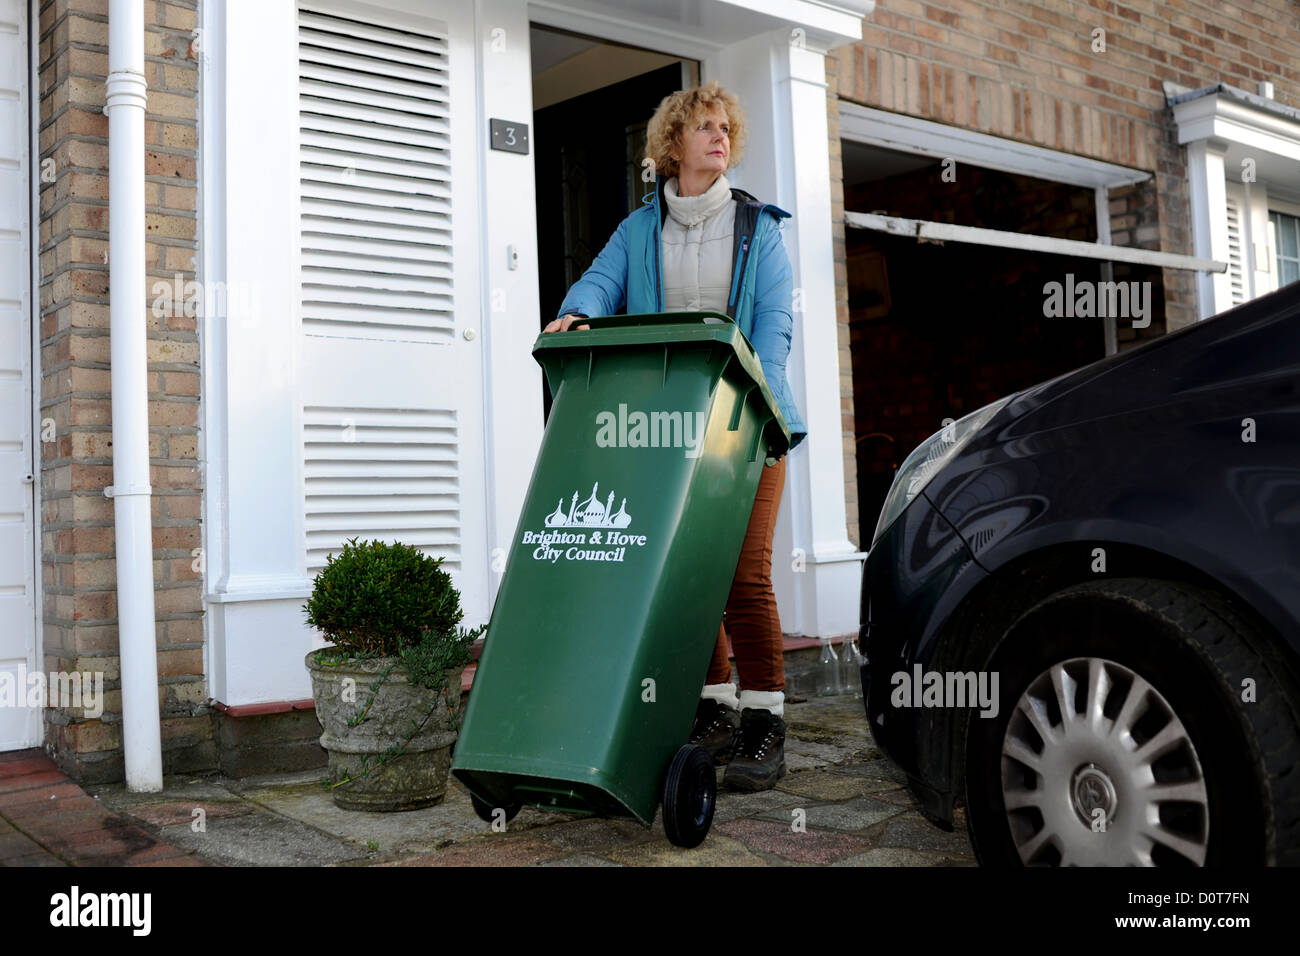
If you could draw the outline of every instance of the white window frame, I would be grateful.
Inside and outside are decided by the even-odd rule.
[[[1266,217],[1274,212],[1300,219],[1300,203],[1296,203],[1270,196],[1264,213]],[[1280,253],[1280,244],[1270,227],[1268,235],[1270,260],[1269,267],[1273,271],[1274,279],[1272,289],[1278,288],[1280,272],[1277,268],[1277,260]]]

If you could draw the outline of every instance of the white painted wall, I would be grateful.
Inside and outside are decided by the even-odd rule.
[[[1221,140],[1207,138],[1188,144],[1188,186],[1193,232],[1193,255],[1227,262],[1229,258],[1228,226],[1226,215],[1226,186],[1224,161],[1228,144]],[[1231,292],[1228,272],[1216,273],[1197,273],[1198,318],[1205,319],[1231,306]]]
[[[484,302],[482,348],[485,387],[483,422],[486,437],[487,517],[486,537],[490,550],[490,587],[493,600],[500,582],[507,547],[514,535],[543,431],[541,370],[530,354],[539,326],[536,208],[533,156],[488,149],[482,153],[482,172],[478,188],[483,218],[481,257]],[[485,140],[489,117],[526,122],[532,131],[532,93],[527,6],[515,0],[477,0],[480,101],[480,124]],[[519,253],[512,269],[511,248]]]
[[[811,636],[840,635],[857,631],[862,562],[865,557],[847,538],[832,235],[824,54],[803,37],[794,39],[789,29],[776,29],[729,46],[705,64],[702,80],[716,79],[740,95],[750,125],[750,143],[743,162],[730,178],[738,185],[793,214],[785,223],[784,238],[803,311],[797,313],[788,370],[792,393],[808,428],[808,438],[788,457],[787,480],[774,541],[773,578],[784,631]]]
[[[229,315],[206,315],[203,325],[207,663],[213,698],[231,705],[309,697],[311,685],[302,659],[321,639],[305,624],[302,606],[310,592],[304,523],[303,405],[410,408],[460,403],[461,514],[463,563],[452,575],[461,589],[468,625],[485,620],[490,609],[488,540],[480,531],[486,523],[483,401],[483,290],[479,267],[481,146],[477,71],[479,62],[472,0],[443,0],[434,12],[450,31],[456,330],[449,343],[435,347],[307,337],[301,327],[299,224],[298,46],[296,4],[209,4],[203,9],[206,34],[202,102],[202,277],[209,286],[223,282],[228,291]],[[389,0],[382,5],[336,0],[311,6],[388,24],[420,24],[429,6],[414,0]]]
[[[520,0],[443,0],[431,5],[399,0],[370,4],[341,0],[331,6],[379,16],[397,9],[439,17],[454,24],[453,58],[473,68],[452,85],[468,115],[458,129],[480,138],[473,173],[456,175],[457,222],[476,224],[476,251],[458,251],[456,283],[471,275],[476,291],[456,323],[477,333],[463,355],[481,370],[482,514],[463,527],[483,529],[474,543],[487,560],[486,589],[467,588],[466,624],[484,622],[502,570],[501,551],[514,533],[541,436],[540,372],[530,353],[538,323],[533,157],[487,149],[489,117],[533,122],[527,24],[533,20],[703,60],[703,80],[716,77],[743,96],[753,129],[748,159],[734,181],[796,215],[786,239],[806,309],[790,362],[792,385],[812,435],[792,457],[774,567],[786,631],[838,634],[856,630],[861,557],[846,538],[829,200],[824,60],[816,45],[833,36],[845,43],[858,20],[829,4],[794,3],[815,21],[801,37],[807,48],[790,48],[791,27],[765,8],[702,0],[704,31],[665,21],[658,6],[636,2],[525,3]],[[296,282],[297,193],[283,184],[297,182],[297,67],[294,5],[206,4],[201,122],[202,270],[206,279],[246,285],[257,307],[234,306],[229,317],[208,316],[203,323],[206,601],[208,671],[214,698],[230,705],[307,697],[311,691],[302,658],[314,643],[300,611],[310,587],[304,562],[301,413],[312,350],[302,344]],[[802,548],[806,571],[796,574],[787,555]]]
[[[201,102],[202,228],[200,279],[211,289],[224,282],[230,303],[227,315],[205,314],[202,326],[205,486],[204,554],[208,667],[213,698],[232,705],[311,695],[302,659],[311,646],[310,634],[294,609],[308,594],[302,539],[301,447],[297,389],[297,140],[296,11],[293,4],[205,4]]]

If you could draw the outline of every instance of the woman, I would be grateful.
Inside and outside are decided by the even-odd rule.
[[[640,209],[625,218],[598,257],[572,287],[546,332],[567,331],[579,317],[615,314],[625,306],[628,313],[710,310],[730,314],[755,348],[779,408],[792,433],[792,449],[807,433],[790,394],[785,372],[792,327],[790,263],[781,239],[781,220],[790,214],[730,186],[725,174],[742,156],[746,136],[744,114],[736,97],[714,83],[665,97],[648,123],[647,152],[657,176],[656,188]],[[770,574],[774,526],[785,477],[785,458],[763,471],[690,740],[708,749],[718,764],[728,764],[723,785],[738,790],[770,790],[785,772],[783,640]],[[727,647],[728,634],[736,659],[740,689],[732,682]]]

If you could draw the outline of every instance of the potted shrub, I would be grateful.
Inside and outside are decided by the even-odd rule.
[[[354,537],[316,576],[311,597],[303,607],[309,625],[321,631],[331,646],[308,654],[305,662],[311,674],[316,713],[323,730],[320,742],[329,755],[329,772],[324,782],[332,791],[335,804],[342,808],[382,811],[412,810],[439,802],[446,793],[451,748],[459,728],[461,673],[472,658],[469,646],[482,628],[469,631],[461,627],[460,595],[438,559],[430,557],[408,545],[375,541],[358,543]]]

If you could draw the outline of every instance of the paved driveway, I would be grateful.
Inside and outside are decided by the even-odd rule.
[[[840,696],[786,704],[788,773],[775,790],[756,794],[720,792],[713,829],[702,847],[687,851],[669,845],[658,820],[650,830],[628,820],[582,819],[525,809],[500,833],[474,815],[467,792],[453,780],[443,804],[423,810],[392,814],[339,811],[319,785],[317,773],[237,781],[220,778],[170,778],[164,794],[128,794],[120,785],[96,790],[101,805],[126,815],[170,845],[214,865],[333,865],[752,866],[827,865],[908,866],[971,865],[974,861],[962,820],[955,832],[945,832],[921,817],[900,773],[869,740],[860,701]]]

